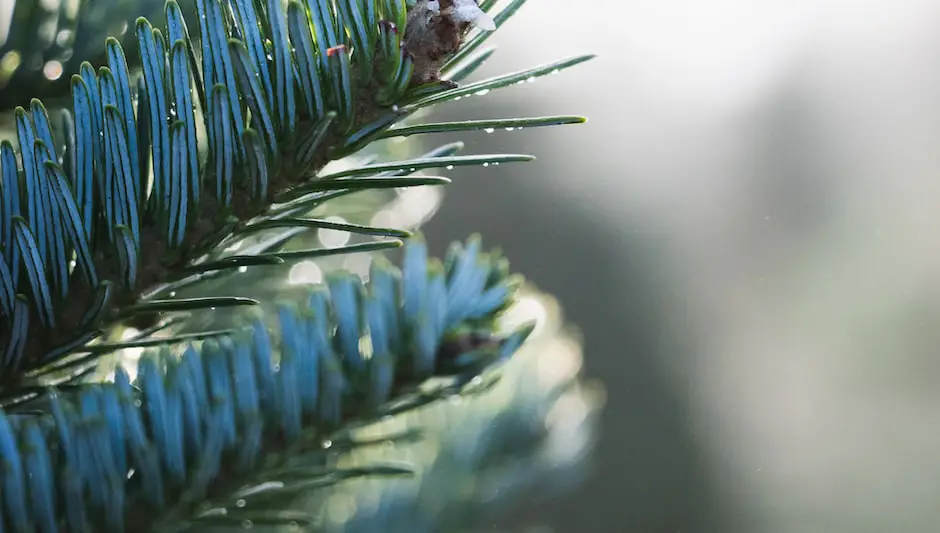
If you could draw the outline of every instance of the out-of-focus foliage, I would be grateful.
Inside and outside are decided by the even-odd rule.
[[[146,16],[156,23],[163,20],[164,0],[4,0],[0,5],[0,107],[11,108],[15,105],[27,105],[31,99],[61,96],[67,92],[71,75],[78,72],[81,61],[90,61],[96,65],[103,64],[106,56],[105,37],[114,35],[126,43],[132,38],[134,21],[138,16]],[[133,63],[136,55],[136,47],[127,47]]]

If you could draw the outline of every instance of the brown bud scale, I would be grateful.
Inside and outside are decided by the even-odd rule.
[[[440,0],[434,3],[427,0],[418,0],[415,6],[409,9],[403,45],[413,59],[414,69],[411,82],[411,86],[440,81],[442,68],[446,62],[460,47],[471,27],[471,23],[456,21],[449,15],[454,7],[454,0]],[[430,9],[428,3],[440,5],[438,10]]]

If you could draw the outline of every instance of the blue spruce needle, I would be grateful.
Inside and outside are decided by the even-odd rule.
[[[581,123],[585,119],[570,115],[413,124],[417,111],[564,70],[592,58],[583,56],[460,86],[494,52],[482,44],[526,2],[511,0],[499,11],[492,0],[168,0],[162,16],[126,20],[134,14],[153,14],[159,0],[83,0],[82,10],[55,19],[42,4],[20,0],[12,12],[19,25],[0,46],[0,101],[21,103],[12,113],[12,139],[0,141],[0,476],[0,532],[171,531],[229,524],[300,528],[313,524],[313,517],[262,502],[359,476],[409,476],[408,465],[376,465],[350,470],[327,466],[321,442],[335,431],[418,408],[464,388],[488,368],[512,356],[532,331],[531,324],[508,332],[495,327],[521,285],[499,253],[484,253],[478,237],[453,246],[442,261],[429,258],[425,244],[408,229],[357,224],[312,216],[313,211],[354,193],[447,184],[447,178],[417,174],[422,170],[530,161],[532,156],[512,154],[457,155],[460,144],[446,145],[416,159],[367,161],[330,173],[323,168],[388,137]],[[404,245],[402,268],[374,260],[367,281],[349,272],[331,273],[322,285],[265,300],[232,294],[234,273],[356,253],[374,253]],[[118,366],[108,379],[90,379],[107,355],[126,348],[147,349],[133,371]],[[299,237],[322,228],[359,235],[359,241],[334,247],[296,248]],[[232,309],[232,323],[200,328],[198,313]],[[56,46],[27,38],[51,19],[60,27]],[[112,24],[124,20],[124,36],[87,44]],[[131,323],[141,334],[116,341],[112,333]],[[436,392],[418,388],[430,378],[447,378]],[[243,490],[270,482],[280,484],[249,498]],[[41,79],[25,58],[44,58]],[[177,296],[199,287],[213,289],[204,296]],[[241,511],[237,502],[253,499],[263,503]]]

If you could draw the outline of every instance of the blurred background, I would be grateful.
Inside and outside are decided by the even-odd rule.
[[[702,532],[924,532],[940,528],[940,419],[940,360],[936,353],[940,329],[940,87],[940,2],[924,0],[850,2],[843,0],[593,0],[539,0],[528,4],[493,40],[502,48],[485,67],[484,77],[585,52],[598,52],[599,59],[523,88],[506,89],[440,108],[436,120],[575,113],[591,117],[587,125],[463,136],[472,152],[531,152],[540,158],[535,164],[459,172],[427,234],[439,251],[453,238],[479,230],[489,244],[502,246],[518,270],[560,300],[567,317],[583,332],[587,373],[604,381],[609,393],[593,475],[580,491],[552,504],[535,503],[493,527],[493,531],[677,533]]]

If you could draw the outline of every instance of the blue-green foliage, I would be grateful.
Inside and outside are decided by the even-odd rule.
[[[165,346],[143,355],[134,384],[123,369],[117,369],[114,381],[51,394],[43,414],[0,414],[0,454],[4,462],[0,522],[14,531],[134,531],[163,522],[213,523],[222,520],[260,520],[251,496],[236,496],[241,486],[279,480],[280,486],[263,491],[263,498],[275,498],[344,473],[324,467],[319,442],[345,417],[383,416],[393,392],[433,375],[473,376],[481,366],[509,356],[529,330],[524,329],[503,339],[488,338],[475,349],[465,349],[454,359],[444,345],[480,331],[492,331],[492,320],[509,303],[516,284],[500,256],[481,253],[478,239],[452,249],[443,263],[428,260],[426,246],[413,239],[406,248],[402,272],[384,262],[375,262],[366,285],[350,274],[338,274],[324,287],[310,289],[300,300],[280,303],[275,328],[256,313],[233,333],[186,346],[181,355]],[[235,508],[228,516],[200,515],[196,506],[209,498],[250,500],[240,515]],[[407,469],[378,469],[360,474],[407,473]],[[298,522],[293,514],[281,522]]]
[[[22,373],[41,370],[99,335],[108,324],[133,314],[173,311],[173,301],[138,302],[138,295],[164,283],[178,283],[199,272],[281,262],[304,256],[305,252],[277,253],[276,246],[252,257],[239,257],[193,266],[192,261],[212,252],[223,239],[271,226],[305,228],[329,223],[297,217],[331,198],[365,188],[387,188],[446,183],[446,179],[406,177],[419,168],[530,160],[528,156],[441,157],[367,167],[329,176],[316,175],[325,162],[351,154],[377,138],[396,134],[389,128],[418,109],[553,72],[588,59],[582,57],[453,89],[446,85],[410,91],[411,60],[400,34],[406,17],[404,0],[290,0],[285,9],[282,0],[194,0],[198,28],[188,28],[181,6],[173,0],[166,3],[166,27],[161,31],[142,18],[134,26],[142,75],[132,74],[120,42],[112,38],[106,41],[107,64],[97,70],[87,61],[71,79],[72,108],[51,115],[40,101],[15,111],[17,145],[0,141],[0,238],[0,382],[14,383]],[[462,79],[481,64],[473,60],[449,65],[452,79]],[[393,229],[348,226],[341,229],[372,235],[403,236]],[[495,18],[501,25],[525,0],[514,0]],[[440,125],[427,131],[467,130],[484,124]],[[579,122],[577,117],[551,117],[531,125]],[[362,244],[355,250],[398,246],[397,240]],[[487,36],[481,33],[467,43],[468,50],[477,47]],[[352,250],[310,250],[307,257]],[[192,309],[193,302],[179,302],[177,310]],[[271,211],[273,201],[289,201]]]
[[[130,318],[170,317],[180,323],[191,310],[259,304],[250,298],[214,294],[200,298],[178,298],[175,293],[244,268],[399,246],[410,232],[311,218],[313,208],[356,191],[446,184],[447,178],[411,175],[425,169],[531,160],[525,155],[456,156],[460,143],[449,144],[417,159],[363,164],[327,175],[321,171],[325,163],[350,155],[375,140],[389,136],[578,123],[580,117],[549,117],[393,126],[422,108],[520,83],[586,61],[584,56],[455,88],[450,84],[410,87],[413,63],[401,37],[408,16],[404,0],[188,0],[183,7],[169,0],[161,29],[142,18],[132,27],[138,53],[126,55],[118,39],[106,40],[103,67],[82,63],[70,80],[71,109],[54,110],[37,100],[14,111],[16,142],[0,142],[0,401],[7,408],[0,421],[0,531],[158,531],[232,523],[303,524],[308,516],[277,513],[278,505],[241,507],[232,501],[277,497],[351,476],[406,473],[399,467],[346,472],[326,466],[318,443],[331,429],[435,401],[435,395],[413,393],[413,385],[429,377],[450,376],[457,386],[516,350],[530,328],[497,339],[493,323],[510,301],[516,284],[503,258],[481,253],[478,240],[452,249],[443,262],[429,261],[422,241],[409,241],[402,271],[375,261],[367,285],[351,273],[330,275],[325,285],[281,304],[273,315],[248,311],[234,328],[153,337],[166,324],[152,321],[140,338],[118,343],[95,341],[114,324]],[[128,346],[149,347],[133,380],[122,370],[100,384],[83,380],[103,355]],[[285,242],[317,227],[390,238],[328,248],[283,250]],[[472,55],[490,34],[472,34],[443,72],[450,82],[468,78],[493,51]],[[258,496],[238,492],[274,477],[281,485]],[[512,0],[493,19],[501,26],[526,0]],[[205,512],[208,501],[234,510],[225,516]],[[251,242],[241,256],[225,253],[232,243]]]

